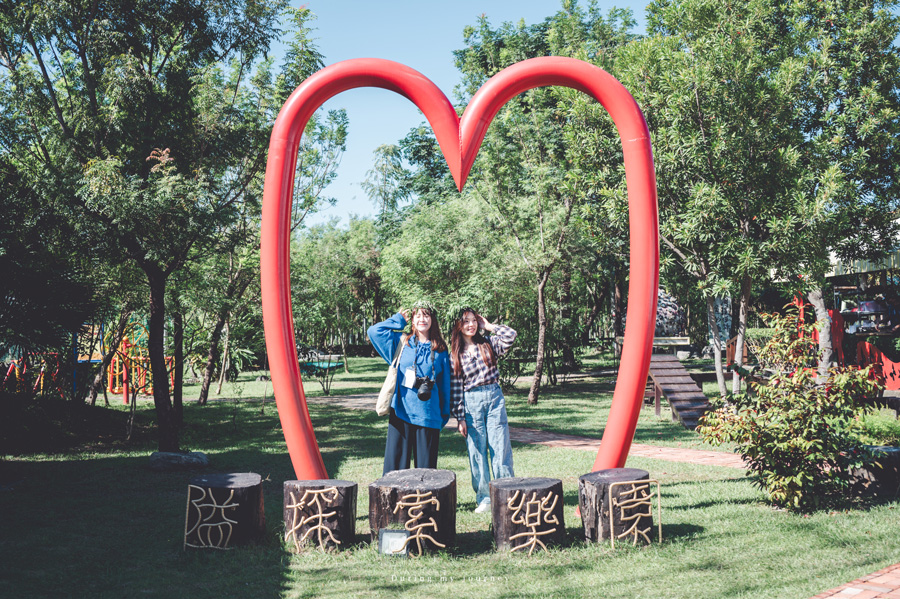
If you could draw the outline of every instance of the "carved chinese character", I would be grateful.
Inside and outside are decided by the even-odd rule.
[[[651,540],[648,534],[653,526],[653,499],[657,498],[659,504],[659,483],[653,479],[645,481],[627,481],[610,485],[610,518],[619,522],[624,526],[629,526],[624,531],[618,534],[611,534],[610,538],[613,546],[616,539],[633,538],[633,545],[637,545],[638,539],[642,539],[649,544]],[[631,489],[624,489],[614,494],[615,487],[631,485]],[[656,492],[651,491],[651,483],[657,483]],[[661,543],[662,534],[660,522],[659,527],[659,539]],[[657,514],[658,522],[661,516]]]
[[[328,520],[334,518],[337,513],[336,509],[326,512],[326,507],[332,507],[339,496],[337,487],[330,487],[325,489],[313,490],[306,489],[299,502],[296,498],[297,494],[293,492],[289,493],[292,502],[284,507],[289,510],[293,510],[293,522],[285,534],[285,540],[292,539],[298,552],[302,544],[314,533],[316,534],[316,544],[319,549],[326,550],[329,544],[340,545],[341,541],[336,538],[331,529],[327,524]],[[299,539],[296,537],[303,531]]]
[[[418,556],[423,555],[423,540],[428,540],[438,547],[443,548],[447,546],[440,543],[424,531],[429,529],[435,533],[439,532],[436,520],[432,517],[425,520],[424,508],[433,504],[435,511],[440,511],[440,503],[438,499],[432,496],[432,492],[417,491],[400,498],[393,511],[396,515],[401,508],[408,508],[407,514],[408,518],[404,525],[405,529],[411,533],[404,543],[404,547],[415,541],[418,551]]]
[[[557,494],[551,492],[540,499],[537,498],[537,492],[532,492],[531,498],[526,501],[526,494],[521,494],[517,489],[511,498],[507,499],[507,507],[512,510],[510,518],[513,523],[527,528],[527,531],[510,536],[508,540],[512,541],[525,537],[525,542],[512,548],[511,551],[528,548],[530,556],[538,544],[545,550],[548,549],[539,537],[553,534],[557,529],[559,522],[553,512],[559,498]],[[551,527],[546,525],[557,525]]]
[[[186,522],[185,547],[197,547],[227,549],[233,532],[233,527],[238,521],[228,517],[226,510],[232,515],[239,504],[233,503],[234,491],[231,490],[226,501],[219,503],[214,497],[213,490],[194,485],[189,485],[188,504],[188,512]]]

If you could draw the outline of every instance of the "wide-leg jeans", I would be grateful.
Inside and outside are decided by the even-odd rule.
[[[490,497],[489,486],[492,471],[494,479],[514,476],[512,455],[507,414],[505,407],[505,399],[498,383],[494,383],[465,390],[464,399],[465,403],[467,432],[467,443],[473,488],[476,494],[476,502],[480,503]]]

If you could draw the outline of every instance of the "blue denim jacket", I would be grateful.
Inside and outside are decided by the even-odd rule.
[[[440,429],[448,422],[450,415],[450,371],[449,352],[431,352],[431,342],[419,343],[413,335],[402,351],[397,370],[398,380],[391,406],[399,418],[409,423],[424,427]],[[391,362],[407,322],[401,313],[397,313],[385,321],[375,324],[368,329],[368,337],[376,351],[387,363]],[[434,378],[435,384],[430,400],[425,401],[418,399],[417,390],[402,385],[406,371],[414,367],[416,376]]]

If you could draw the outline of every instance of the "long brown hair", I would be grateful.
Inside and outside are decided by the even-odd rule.
[[[436,314],[431,310],[427,308],[418,308],[412,310],[410,316],[410,324],[412,327],[412,320],[417,312],[421,310],[427,312],[431,317],[431,324],[429,330],[429,338],[433,351],[437,353],[447,351],[447,345],[442,335]],[[400,341],[412,346],[410,340],[415,334],[415,328]]]
[[[451,334],[451,345],[450,356],[453,372],[458,377],[462,376],[462,370],[460,356],[464,342],[461,330],[464,318],[467,313],[471,313],[477,317],[478,315],[472,308],[465,308],[460,314],[454,324]],[[473,337],[473,341],[477,346],[485,363],[489,367],[496,364],[497,358],[493,347],[488,339],[483,336],[479,329]]]

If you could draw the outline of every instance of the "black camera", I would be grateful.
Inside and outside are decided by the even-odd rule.
[[[426,377],[416,377],[416,379],[413,388],[417,389],[417,397],[424,402],[430,399],[432,391],[435,381]]]

